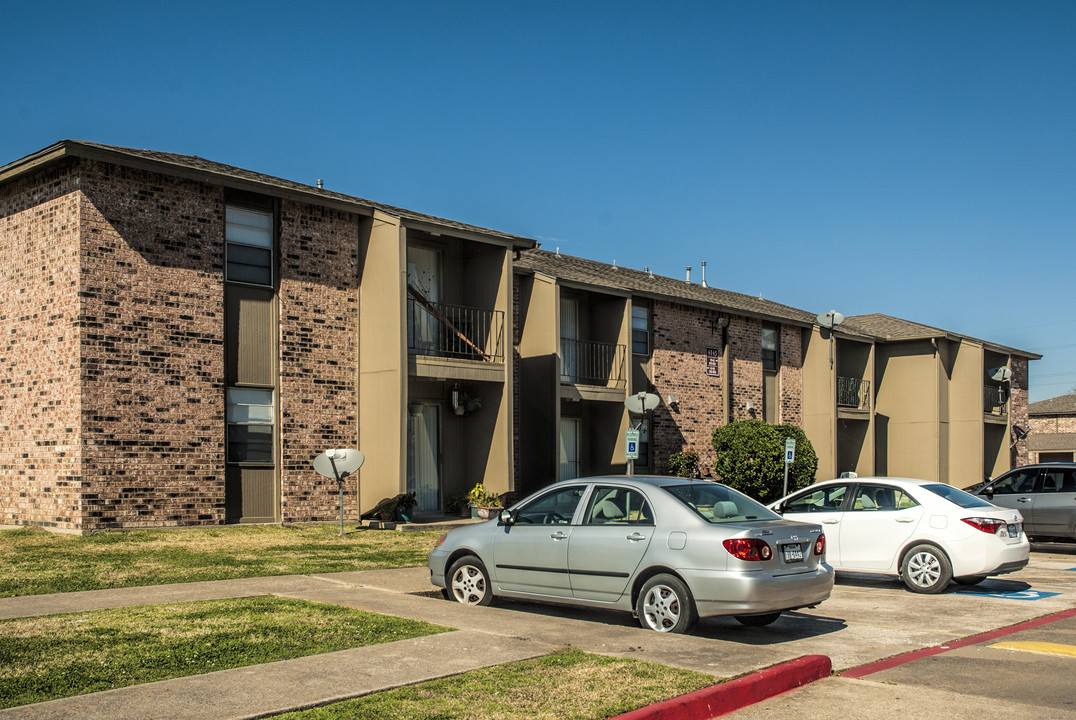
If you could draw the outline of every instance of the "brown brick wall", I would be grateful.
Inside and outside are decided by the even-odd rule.
[[[1028,389],[1028,359],[1012,355],[1010,363],[1012,374],[1010,385],[1011,392],[1009,404],[1010,424],[1026,428],[1029,420],[1028,411],[1029,400]],[[1016,443],[1010,451],[1012,467],[1029,464],[1028,440],[1024,438]]]
[[[0,524],[31,524],[76,531],[81,522],[80,398],[78,360],[78,279],[79,245],[78,217],[81,198],[73,163],[64,163],[0,189]]]
[[[668,455],[684,449],[698,453],[703,474],[709,475],[713,466],[712,434],[715,429],[726,422],[725,378],[706,375],[706,348],[722,349],[722,323],[727,319],[728,363],[731,369],[732,420],[762,417],[761,321],[678,304],[655,302],[653,312],[653,354],[652,361],[654,392],[663,399],[652,418],[653,435],[651,441],[657,471],[666,472]],[[797,328],[782,328],[780,344],[781,366],[779,373],[779,422],[801,425],[802,421],[801,333]],[[671,409],[666,402],[670,393],[677,398],[677,406]],[[750,401],[756,410],[753,415],[745,408]]]
[[[219,187],[91,161],[82,161],[82,185],[86,194],[81,208],[83,272],[81,290],[83,417],[85,449],[85,529],[216,524],[224,521],[223,268],[223,190]]]
[[[282,205],[280,234],[281,276],[279,295],[280,339],[280,383],[282,520],[289,521],[329,520],[339,517],[339,493],[336,481],[317,474],[311,467],[312,458],[327,448],[358,448],[357,417],[357,384],[358,216],[286,200]],[[356,488],[354,478],[345,482],[344,510],[346,518],[357,518]]]

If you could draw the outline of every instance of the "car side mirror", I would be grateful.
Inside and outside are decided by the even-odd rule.
[[[515,524],[517,519],[515,511],[506,509],[501,511],[498,522],[502,525],[510,526]]]
[[[994,491],[992,487],[987,487],[980,491],[980,493],[988,498],[992,498],[994,494]]]

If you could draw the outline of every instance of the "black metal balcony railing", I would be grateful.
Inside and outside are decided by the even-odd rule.
[[[504,334],[505,312],[431,302],[422,297],[408,297],[408,353],[419,355],[446,357],[496,363],[504,362]]]
[[[561,338],[561,381],[569,383],[621,388],[626,386],[625,362],[626,356],[626,345],[614,344]]]
[[[984,406],[984,413],[994,415],[1003,415],[1007,414],[1008,393],[1005,387],[1001,386],[986,385],[983,390]]]
[[[871,406],[870,401],[870,382],[859,378],[837,377],[837,406],[865,410],[869,410]]]

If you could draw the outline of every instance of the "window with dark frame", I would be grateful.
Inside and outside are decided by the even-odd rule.
[[[266,388],[241,388],[234,387],[226,389],[226,413],[228,444],[228,463],[242,463],[273,464],[274,416],[274,390]]]
[[[272,212],[228,204],[225,209],[226,281],[259,285],[272,286],[274,281],[273,272],[274,221]]]
[[[649,307],[646,305],[633,305],[631,310],[632,314],[632,327],[631,331],[632,345],[632,353],[638,355],[649,355],[650,351],[650,334]]]

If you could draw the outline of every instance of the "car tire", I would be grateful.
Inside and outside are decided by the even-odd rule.
[[[979,584],[986,580],[986,576],[981,576],[977,575],[973,576],[956,577],[952,579],[958,584],[965,586],[971,586]]]
[[[660,632],[683,633],[690,629],[698,619],[694,601],[686,585],[673,575],[660,574],[647,580],[640,591],[636,604],[636,609],[640,624],[644,628]]]
[[[905,584],[911,591],[924,594],[936,594],[941,592],[945,589],[952,578],[951,565],[946,555],[936,546],[929,544],[922,544],[913,547],[906,554],[901,567],[901,578]]]
[[[447,578],[447,598],[466,605],[490,605],[494,597],[486,568],[479,558],[472,555],[468,555],[458,559],[451,565]]]
[[[738,622],[748,627],[764,627],[769,625],[776,621],[781,616],[780,612],[761,615],[739,615],[734,617]]]

